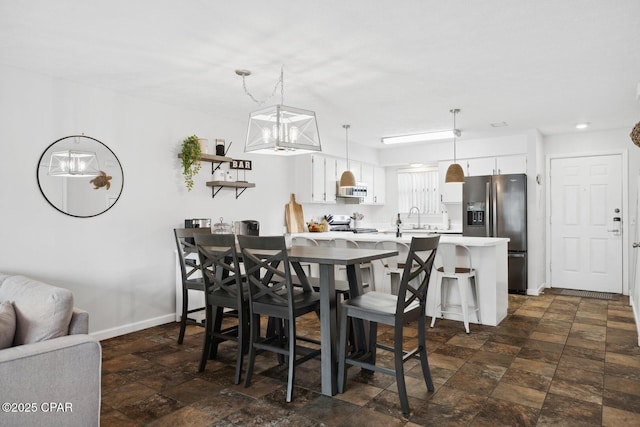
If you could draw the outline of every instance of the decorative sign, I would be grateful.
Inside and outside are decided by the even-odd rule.
[[[230,163],[230,169],[245,170],[252,170],[252,162],[251,160],[247,160],[233,159]]]

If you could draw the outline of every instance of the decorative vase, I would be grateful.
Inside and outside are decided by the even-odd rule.
[[[208,154],[208,139],[198,138],[198,141],[200,145],[202,155],[203,154]]]

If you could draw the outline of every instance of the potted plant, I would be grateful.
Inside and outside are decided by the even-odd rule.
[[[182,143],[181,158],[183,173],[185,180],[185,184],[189,192],[192,189],[194,184],[193,177],[198,174],[201,167],[200,159],[201,153],[201,148],[197,135],[193,135],[184,139]]]

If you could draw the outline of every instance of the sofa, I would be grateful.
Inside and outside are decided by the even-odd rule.
[[[101,347],[98,340],[88,335],[88,313],[73,306],[73,294],[69,290],[57,287],[22,276],[0,274],[0,406],[0,426],[19,426],[30,425],[99,426],[101,390]]]

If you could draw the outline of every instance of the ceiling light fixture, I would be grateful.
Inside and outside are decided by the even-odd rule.
[[[591,124],[588,122],[584,122],[582,123],[577,123],[575,126],[576,129],[586,129]]]
[[[284,97],[283,70],[282,66],[279,80],[276,84],[270,97],[274,96],[279,85],[280,87],[281,100],[279,104],[255,111],[250,114],[244,151],[266,154],[289,155],[294,155],[312,152],[321,151],[321,147],[315,112],[283,105]],[[236,74],[242,77],[244,91],[252,100],[261,106],[266,101],[259,101],[247,90],[245,78],[252,73],[248,70],[235,70]]]
[[[96,153],[87,151],[69,150],[64,151],[54,152],[51,155],[49,167],[49,175],[61,177],[84,177],[97,176],[100,172]]]
[[[339,187],[354,187],[356,184],[355,175],[351,172],[348,151],[348,131],[351,125],[347,124],[341,125],[345,130],[346,149],[346,153],[347,169],[342,174],[339,183]]]
[[[381,140],[383,144],[392,144],[429,141],[446,139],[455,138],[456,136],[460,136],[460,131],[456,129],[447,130],[423,133],[406,135],[394,136],[386,137],[382,137]]]
[[[460,183],[464,182],[464,173],[461,165],[456,163],[456,140],[455,135],[453,139],[454,153],[454,162],[447,168],[445,179],[445,183]],[[453,115],[453,129],[456,130],[456,116],[460,111],[460,109],[451,109],[450,111]],[[459,136],[459,130],[458,133]]]

